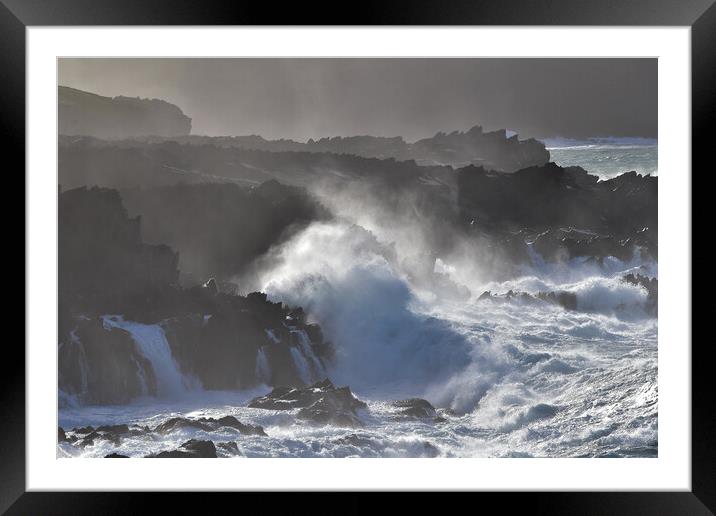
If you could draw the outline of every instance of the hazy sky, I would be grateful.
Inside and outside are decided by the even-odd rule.
[[[463,130],[479,123],[487,129],[509,128],[526,137],[657,136],[657,59],[96,59],[60,59],[58,83],[108,96],[120,95],[161,98],[178,105],[193,121],[193,134],[224,135],[259,134],[268,138],[292,138],[301,140],[323,136],[369,134],[384,136],[401,135],[411,140],[433,135],[437,131]]]

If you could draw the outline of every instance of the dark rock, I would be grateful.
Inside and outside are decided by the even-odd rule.
[[[440,453],[439,449],[429,442],[425,441],[422,445],[422,449],[420,452],[419,457],[432,458],[438,457]]]
[[[104,425],[97,427],[97,432],[103,432],[121,435],[129,433],[129,427],[125,424],[119,424],[117,425]]]
[[[333,395],[341,400],[347,406],[353,409],[366,407],[365,403],[354,397],[348,387],[336,388],[328,378],[304,388],[276,387],[267,395],[255,398],[247,405],[252,408],[260,408],[274,410],[287,410],[308,407],[328,395]]]
[[[87,135],[102,138],[128,138],[146,135],[178,136],[189,135],[191,128],[191,120],[175,105],[159,99],[143,99],[120,96],[108,97],[64,86],[58,86],[58,113],[59,133],[66,135]]]
[[[536,295],[540,300],[551,302],[560,306],[568,310],[577,310],[577,297],[574,293],[563,291],[559,291],[557,292],[540,292]]]
[[[339,445],[343,445],[359,447],[370,447],[374,445],[372,439],[366,436],[359,435],[354,433],[335,439],[334,443]]]
[[[182,444],[178,449],[170,451],[164,451],[154,455],[149,455],[150,458],[217,458],[216,452],[216,448],[213,442],[209,440],[198,440],[192,439]]]
[[[210,430],[215,427],[211,424],[206,422],[180,417],[174,417],[158,425],[154,428],[154,432],[165,434],[181,429],[187,429],[187,428],[203,430]]]
[[[418,398],[412,398],[410,399],[401,400],[393,402],[393,406],[401,409],[400,414],[402,415],[419,418],[435,418],[437,415],[436,409],[426,400]]]
[[[300,409],[297,415],[297,419],[306,420],[319,425],[330,425],[355,428],[364,426],[362,422],[358,417],[353,408],[350,408],[350,404],[346,405],[345,401],[342,396],[338,395],[328,394],[320,399],[310,406]]]
[[[106,455],[105,454],[105,458],[129,458],[128,456],[116,453],[117,452],[113,452],[113,453]]]
[[[76,434],[87,434],[91,433],[95,431],[94,427],[90,426],[85,426],[87,427],[78,427],[73,429],[72,431]]]
[[[357,427],[363,425],[355,411],[368,407],[365,403],[354,397],[348,386],[336,388],[328,378],[305,388],[297,388],[279,387],[274,389],[267,395],[256,398],[249,403],[248,407],[275,410],[287,410],[299,408],[297,418],[321,425],[328,424],[339,426]]]
[[[218,449],[222,450],[226,452],[230,455],[239,455],[239,449],[237,443],[234,441],[229,441],[227,442],[221,442],[216,445]]]
[[[313,205],[304,192],[278,185],[288,198],[303,195],[304,208],[276,207],[268,200],[243,188],[215,184],[193,189],[180,186],[167,192],[155,192],[146,200],[141,192],[122,196],[115,190],[85,187],[62,191],[59,196],[60,233],[59,238],[59,389],[87,404],[125,404],[140,396],[157,394],[156,374],[128,332],[104,323],[99,314],[120,313],[127,320],[161,325],[181,371],[199,379],[205,389],[233,390],[254,387],[260,382],[275,385],[304,385],[291,353],[291,332],[306,331],[314,354],[322,360],[332,351],[316,325],[307,325],[302,309],[268,301],[265,294],[232,295],[219,291],[217,278],[208,281],[205,287],[182,288],[178,284],[178,255],[166,245],[150,245],[141,240],[148,235],[162,242],[162,235],[181,234],[180,246],[202,254],[209,246],[217,261],[205,255],[182,254],[191,263],[209,264],[229,276],[237,272],[236,263],[247,265],[288,234],[302,212],[311,221],[309,205]],[[258,350],[264,348],[269,361],[269,377],[256,378]],[[144,216],[131,218],[124,206],[127,197],[134,199]],[[176,226],[146,229],[150,218],[160,225],[168,221]],[[235,224],[245,225],[222,232],[214,228]],[[266,329],[273,329],[278,341],[268,340]],[[201,223],[193,223],[209,210],[214,212]],[[226,249],[226,242],[236,242],[237,249]],[[186,229],[201,226],[198,235]],[[263,239],[253,246],[249,237]],[[176,214],[163,204],[170,203]],[[280,214],[285,220],[274,220]]]
[[[155,427],[154,431],[158,433],[164,434],[176,431],[182,429],[197,429],[206,431],[215,430],[221,427],[229,427],[237,429],[242,435],[260,435],[265,436],[266,434],[264,430],[261,426],[242,423],[232,416],[226,416],[219,418],[206,418],[192,419],[181,417],[175,417],[168,420]]]
[[[324,210],[305,190],[276,183],[285,196],[280,202],[263,195],[262,185],[253,189],[245,188],[236,184],[218,183],[214,180],[197,184],[166,185],[149,188],[121,190],[128,212],[142,217],[142,231],[146,241],[166,244],[178,252],[183,285],[197,284],[211,277],[215,282],[216,290],[206,284],[206,293],[231,293],[223,285],[233,276],[246,272],[253,262],[273,246],[280,244],[313,221],[325,218]],[[187,148],[180,151],[181,159],[202,160],[194,152],[201,148]],[[136,182],[143,185],[158,175],[147,169],[148,175],[138,176]],[[130,160],[136,150],[114,150],[110,149],[98,154],[128,154]],[[108,164],[96,174],[105,176],[110,173],[112,165]],[[107,178],[108,186],[123,187],[114,180]],[[158,164],[152,161],[145,165],[152,169]],[[89,164],[78,161],[77,166],[85,168]],[[207,165],[214,168],[215,163],[210,159]],[[93,155],[97,152],[83,152],[84,155]],[[150,156],[155,151],[163,152],[159,149],[151,149]],[[176,177],[169,177],[169,181],[176,182]],[[219,174],[224,173],[223,164]]]
[[[68,442],[68,440],[65,432],[62,427],[58,427],[58,443],[61,442]]]
[[[511,174],[500,174],[481,167],[466,167],[457,171],[458,203],[462,222],[472,233],[483,232],[514,260],[521,262],[530,261],[526,243],[530,242],[534,249],[547,261],[580,256],[631,258],[637,248],[656,258],[658,225],[657,208],[658,184],[657,178],[630,172],[602,182],[579,167],[560,167],[551,162],[543,166],[526,168]]]
[[[120,195],[116,190],[84,187],[61,192],[58,199],[58,259],[59,302],[73,313],[126,313],[129,305],[142,305],[144,299],[175,283],[178,277],[178,255],[166,245],[148,245],[141,240],[140,217],[130,218]]]
[[[233,416],[225,416],[217,419],[211,418],[201,418],[199,421],[203,423],[207,423],[215,428],[226,427],[236,428],[242,435],[256,435],[265,436],[267,435],[262,427],[258,425],[245,424],[239,421]]]
[[[247,407],[274,410],[291,410],[291,409],[308,407],[321,397],[322,392],[313,389],[314,385],[306,389],[287,387],[276,387],[271,392],[264,396],[257,397],[250,401]]]
[[[104,436],[95,431],[92,431],[79,440],[78,445],[81,447],[90,446],[94,445],[96,440],[101,440]]]
[[[60,386],[65,392],[76,394],[84,404],[124,404],[143,394],[152,394],[156,393],[156,381],[151,364],[141,352],[129,333],[119,328],[105,327],[101,319],[95,318],[85,318],[77,320],[73,333],[74,337],[63,342],[58,351]]]
[[[645,310],[651,315],[656,316],[658,309],[658,278],[652,278],[639,274],[629,273],[622,278],[623,281],[630,284],[640,286],[647,291],[647,296]]]

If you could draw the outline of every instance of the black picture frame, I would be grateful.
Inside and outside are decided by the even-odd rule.
[[[691,176],[693,234],[708,234],[709,217],[705,203],[696,201],[707,194],[706,178],[714,172],[709,160],[716,135],[716,7],[713,0],[605,0],[601,2],[580,0],[451,0],[362,1],[356,4],[288,2],[279,6],[270,3],[173,0],[0,0],[0,122],[4,156],[6,178],[20,180],[25,164],[25,30],[27,26],[102,25],[575,25],[691,26],[692,115],[692,170],[700,170]],[[716,431],[712,397],[710,340],[696,341],[694,330],[708,320],[713,302],[698,303],[695,293],[711,291],[713,280],[703,276],[692,296],[692,329],[694,344],[692,348],[692,492],[622,492],[493,494],[483,493],[480,497],[500,498],[499,503],[528,503],[531,511],[544,514],[712,514],[716,509],[716,447],[711,442]],[[186,509],[190,500],[186,494],[88,493],[25,493],[25,353],[16,339],[5,339],[1,364],[3,385],[0,394],[0,510],[12,514],[125,514],[149,509],[148,503],[159,501],[165,510],[176,504]],[[692,270],[705,271],[705,253],[697,257],[692,243]],[[361,510],[362,504],[343,498],[336,506]],[[242,493],[242,505],[253,502]],[[20,326],[17,322],[8,319],[7,326]],[[698,175],[698,188],[693,188],[693,179]],[[686,342],[674,342],[669,345],[688,346]],[[7,198],[19,195],[12,193],[5,189]],[[17,210],[9,220],[15,223]],[[18,189],[25,190],[24,178]],[[16,303],[17,296],[8,296]]]

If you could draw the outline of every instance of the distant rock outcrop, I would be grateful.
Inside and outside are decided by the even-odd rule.
[[[154,135],[166,137],[187,136],[191,130],[191,120],[175,105],[159,99],[150,99],[132,98],[123,96],[107,97],[64,86],[58,86],[58,103],[59,133],[65,135],[85,135],[100,138],[115,139]]]
[[[467,131],[440,132],[431,137],[422,139],[412,143],[407,142],[401,137],[380,137],[367,135],[326,137],[314,140],[310,139],[305,143],[287,139],[269,140],[257,135],[211,137],[194,135],[172,139],[182,143],[201,145],[209,144],[221,147],[229,147],[276,152],[296,152],[329,153],[341,155],[352,155],[365,158],[392,159],[403,161],[413,161],[423,165],[445,165],[460,167],[472,164],[503,172],[512,172],[526,167],[543,165],[549,161],[550,155],[542,142],[534,139],[520,140],[517,135],[507,136],[505,129],[485,132],[481,126],[475,126]],[[157,143],[166,139],[148,139]]]
[[[449,134],[439,133],[431,138],[420,140],[410,146],[410,156],[418,162],[432,162],[456,166],[479,165],[492,170],[507,172],[513,172],[527,167],[544,165],[549,161],[550,155],[543,143],[535,139],[519,140],[517,135],[508,137],[505,130],[484,132],[482,126],[476,126],[465,132],[455,131]]]
[[[457,171],[458,206],[463,224],[469,231],[490,234],[515,260],[529,261],[527,242],[545,261],[557,261],[565,258],[584,256],[600,259],[610,255],[623,260],[631,259],[637,247],[655,259],[657,255],[658,218],[657,214],[658,178],[629,172],[603,182],[579,167],[561,167],[551,162],[543,166],[526,168],[511,174],[499,174],[480,167],[467,167]]]

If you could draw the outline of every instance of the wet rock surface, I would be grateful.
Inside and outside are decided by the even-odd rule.
[[[162,434],[166,434],[180,430],[192,429],[210,431],[225,427],[234,428],[244,435],[267,435],[261,426],[242,423],[233,416],[225,416],[220,418],[205,418],[193,419],[182,417],[174,417],[156,426],[153,431]]]
[[[240,455],[238,444],[234,441],[229,441],[225,442],[221,442],[216,444],[217,450],[222,452],[227,456],[233,456]]]
[[[192,439],[185,442],[177,449],[170,451],[164,451],[154,455],[148,455],[147,458],[217,458],[216,447],[212,441],[208,440],[200,440]]]
[[[624,260],[630,259],[638,248],[647,256],[657,257],[658,218],[657,209],[658,182],[656,177],[644,176],[629,172],[603,182],[579,167],[560,167],[552,162],[541,166],[524,168],[512,174],[501,174],[482,167],[465,167],[457,171],[458,204],[461,218],[469,233],[485,235],[504,250],[513,261],[530,263],[533,258],[529,253],[528,245],[549,263],[575,257],[593,257],[598,260],[611,256]]]
[[[59,238],[59,385],[62,392],[61,403],[113,405],[127,403],[142,396],[157,396],[161,389],[151,354],[157,343],[149,343],[149,352],[128,324],[158,326],[152,330],[164,334],[172,357],[183,375],[197,380],[205,390],[230,390],[250,388],[259,384],[300,386],[323,376],[323,369],[332,356],[332,345],[324,339],[320,326],[307,322],[301,309],[268,300],[266,294],[257,292],[239,296],[214,276],[191,288],[179,285],[178,255],[169,246],[148,244],[143,239],[147,218],[130,217],[119,192],[110,189],[83,187],[59,192],[60,233]],[[246,195],[263,206],[263,213],[280,213],[272,203],[290,202],[299,194],[297,190],[278,184],[247,194],[240,189],[239,197]],[[178,188],[165,194],[186,213],[186,202],[215,195],[225,200],[221,185],[208,185],[199,191]],[[294,219],[288,216],[277,228],[268,220],[267,236],[245,260],[250,261],[270,246]],[[310,371],[300,371],[296,361],[297,354],[313,366]],[[244,243],[234,232],[219,236],[219,240]],[[217,262],[213,267],[227,274],[237,270]],[[245,214],[235,219],[250,222],[252,218]],[[189,242],[196,247],[196,239],[185,235]],[[153,197],[146,202],[150,205],[158,199]],[[257,369],[260,358],[265,366]],[[252,234],[256,228],[243,228]]]
[[[657,315],[658,307],[658,279],[653,277],[652,278],[639,274],[630,273],[621,278],[624,282],[644,288],[647,292],[647,300],[646,300],[648,312],[655,316]]]
[[[400,415],[418,418],[433,418],[437,417],[437,410],[427,400],[418,398],[409,398],[411,399],[400,400],[393,402],[393,406],[400,409]]]
[[[368,407],[365,403],[354,396],[348,386],[336,387],[327,379],[305,388],[292,388],[282,387],[276,388],[266,395],[253,399],[248,406],[252,408],[258,408],[272,410],[283,410],[300,409],[297,414],[298,419],[321,425],[330,424],[339,426],[356,427],[363,425],[356,411]]]

